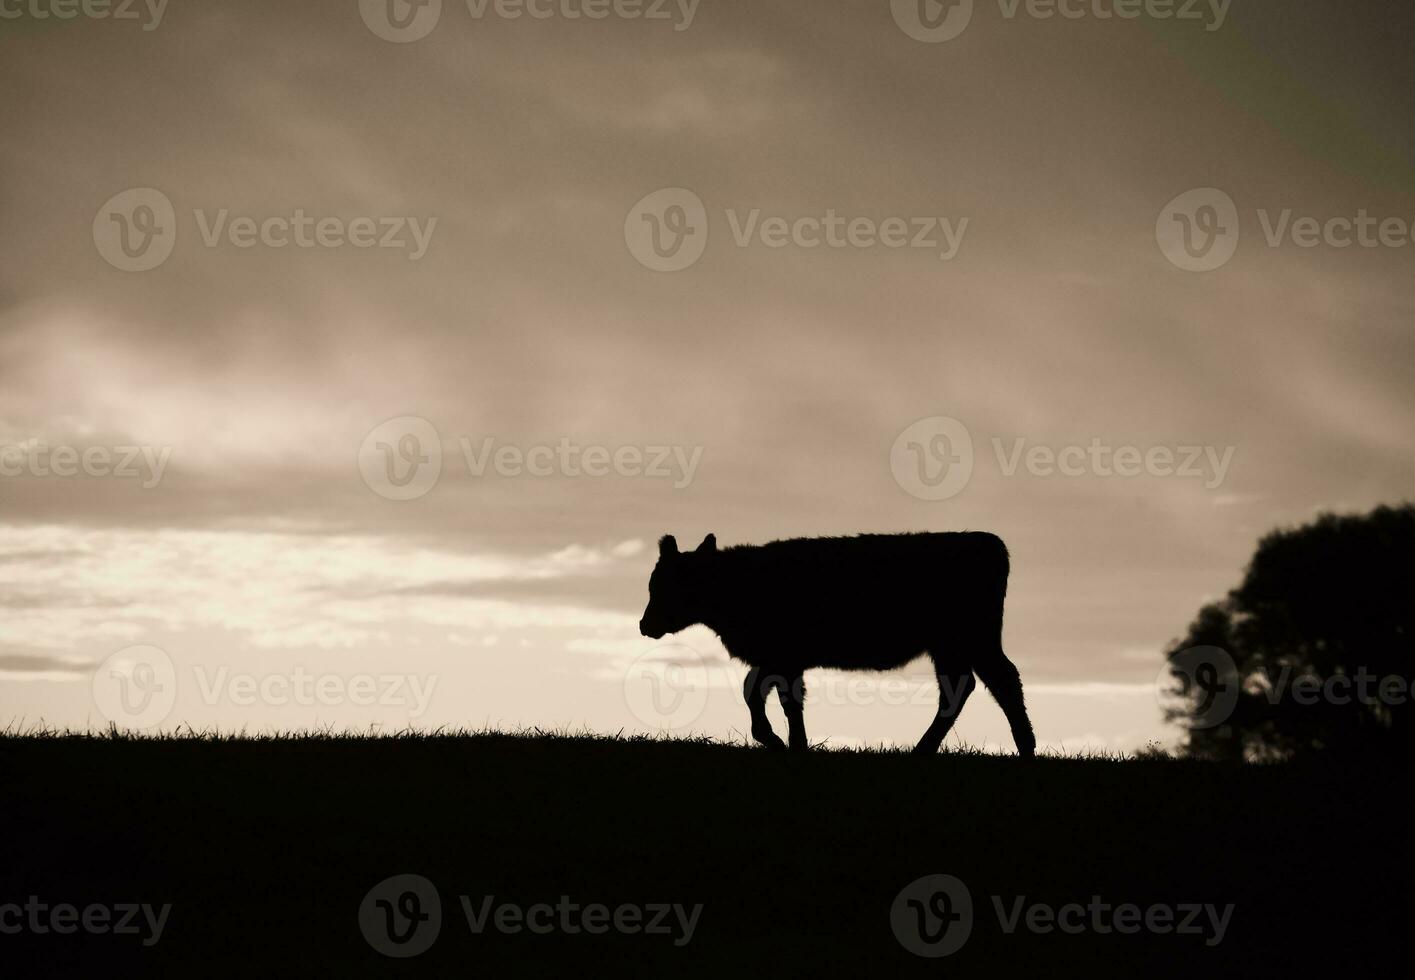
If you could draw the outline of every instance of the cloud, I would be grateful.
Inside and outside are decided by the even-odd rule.
[[[612,629],[631,619],[592,584],[612,569],[625,560],[614,549],[571,546],[543,555],[475,554],[417,546],[387,536],[317,535],[268,532],[65,528],[0,525],[0,599],[12,611],[0,621],[0,643],[25,644],[52,650],[96,649],[156,632],[226,631],[253,647],[333,649],[388,642],[444,628]]]
[[[0,649],[0,681],[31,682],[70,682],[86,680],[93,664],[84,658],[40,653],[12,653]]]

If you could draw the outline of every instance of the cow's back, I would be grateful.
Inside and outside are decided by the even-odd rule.
[[[810,649],[809,658],[823,666],[843,658],[853,664],[862,656],[886,668],[918,654],[927,646],[960,629],[999,629],[1009,566],[1005,544],[995,535],[983,532],[950,532],[797,539],[724,549],[716,565],[716,584],[725,619],[719,632],[734,655],[756,647]]]

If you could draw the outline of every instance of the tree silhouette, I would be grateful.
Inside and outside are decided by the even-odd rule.
[[[1241,585],[1220,601],[1203,606],[1184,637],[1166,652],[1178,702],[1166,710],[1167,719],[1189,727],[1185,748],[1190,755],[1210,758],[1258,760],[1289,757],[1317,751],[1407,750],[1415,740],[1415,711],[1410,684],[1415,675],[1412,622],[1415,617],[1415,504],[1381,506],[1366,515],[1324,515],[1304,526],[1273,531],[1261,540]]]

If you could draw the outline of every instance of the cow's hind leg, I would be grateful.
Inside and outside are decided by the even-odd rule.
[[[777,693],[788,723],[789,731],[789,746],[792,751],[807,751],[809,746],[804,723],[804,709],[805,691],[803,675],[798,673],[792,677],[783,678],[777,685]]]
[[[976,685],[972,672],[962,665],[948,662],[935,654],[934,660],[939,689],[939,704],[935,718],[913,750],[915,754],[935,754]]]
[[[979,658],[974,666],[975,671],[1001,707],[1008,721],[1020,756],[1024,758],[1032,758],[1035,753],[1035,736],[1025,707],[1021,680],[1017,668],[1006,656],[999,645],[986,655]]]
[[[773,732],[766,713],[766,698],[772,687],[776,686],[779,678],[767,674],[760,668],[753,668],[748,674],[744,684],[744,695],[751,718],[751,732],[754,739],[770,749],[786,749],[786,744]]]

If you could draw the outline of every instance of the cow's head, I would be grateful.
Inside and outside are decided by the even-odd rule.
[[[640,621],[642,635],[656,640],[701,622],[705,612],[703,599],[708,576],[707,564],[717,551],[715,535],[709,534],[694,552],[680,553],[674,536],[666,535],[659,540],[659,559],[651,575],[649,585],[649,602]]]

